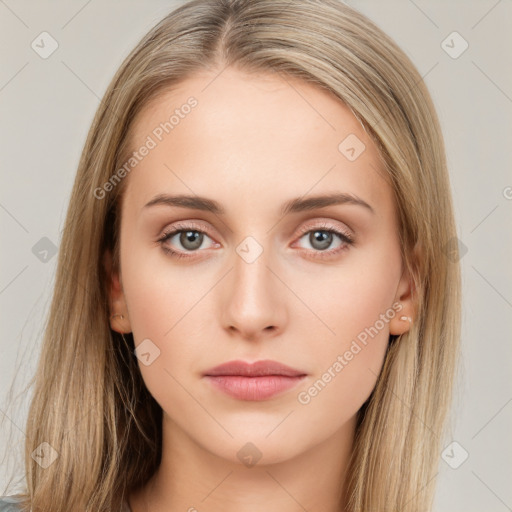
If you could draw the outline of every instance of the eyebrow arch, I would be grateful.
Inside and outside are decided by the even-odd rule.
[[[193,195],[195,196],[183,195],[174,195],[160,194],[156,196],[143,207],[146,208],[156,205],[162,205],[175,206],[200,210],[209,211],[215,214],[224,214],[225,210],[221,207],[219,203],[213,200],[204,197]]]
[[[333,193],[333,194],[313,196],[304,199],[300,198],[293,199],[284,204],[281,210],[281,215],[298,212],[322,208],[333,205],[349,204],[362,206],[368,209],[370,212],[375,213],[374,209],[366,202],[360,198],[352,194],[344,193]]]
[[[371,205],[355,195],[346,193],[333,193],[333,194],[313,196],[306,198],[296,198],[289,201],[284,204],[281,209],[281,215],[284,216],[288,214],[317,209],[333,205],[350,204],[364,207],[374,214],[375,212]],[[160,194],[156,196],[143,207],[146,208],[156,205],[162,205],[175,206],[206,211],[221,215],[226,213],[224,209],[217,201],[199,196]]]

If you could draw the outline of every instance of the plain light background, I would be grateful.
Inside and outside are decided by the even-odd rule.
[[[463,356],[451,421],[452,431],[443,446],[448,448],[440,458],[435,511],[452,512],[512,511],[512,378],[512,138],[512,79],[510,51],[512,44],[512,4],[506,0],[463,1],[351,0],[346,1],[373,20],[398,43],[419,69],[431,93],[443,127],[462,253],[463,291]],[[157,21],[183,1],[62,1],[0,0],[0,157],[1,161],[0,206],[1,244],[0,291],[1,332],[0,341],[0,493],[15,469],[22,476],[24,425],[31,392],[25,390],[35,370],[40,350],[42,331],[50,302],[57,257],[49,253],[47,262],[39,260],[33,247],[46,236],[58,249],[63,222],[80,154],[92,119],[107,86],[125,56]],[[58,48],[47,60],[40,57],[30,45],[45,30],[58,42]],[[454,58],[468,43],[467,50]]]

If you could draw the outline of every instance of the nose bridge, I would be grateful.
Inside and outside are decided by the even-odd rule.
[[[284,319],[284,305],[281,301],[282,295],[278,289],[278,284],[275,277],[268,267],[270,263],[269,250],[253,237],[249,235],[235,249],[233,256],[233,269],[223,307],[225,327],[238,330],[243,335],[253,337],[270,330],[274,331],[279,330],[283,327]]]

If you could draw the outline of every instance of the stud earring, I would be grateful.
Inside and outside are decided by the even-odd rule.
[[[412,321],[411,317],[406,316],[402,316],[401,315],[400,320],[405,321],[409,321],[407,322],[412,323]]]
[[[111,319],[118,316],[122,319],[120,320],[124,319],[124,315],[120,314],[115,314],[110,316]]]

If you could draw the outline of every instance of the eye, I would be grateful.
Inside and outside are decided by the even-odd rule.
[[[219,246],[219,244],[213,241],[208,235],[206,231],[193,224],[175,224],[163,233],[163,234],[158,240],[164,252],[173,257],[180,258],[194,257],[194,253],[201,252],[198,250]],[[315,227],[307,226],[300,231],[300,240],[304,239],[309,246],[304,248],[314,254],[315,258],[329,258],[345,250],[355,242],[350,232],[335,228],[328,224],[323,223]],[[211,242],[208,244],[208,238]]]
[[[323,224],[312,228],[309,226],[301,230],[302,235],[299,240],[305,240],[309,246],[305,249],[310,249],[317,253],[324,253],[320,255],[315,255],[315,257],[328,257],[337,254],[342,251],[348,249],[348,247],[354,243],[353,237],[350,233],[333,227],[327,224]]]
[[[206,232],[197,228],[195,225],[181,224],[172,226],[169,230],[165,231],[161,238],[157,239],[164,251],[176,257],[188,257],[187,252],[198,252],[199,249],[205,249],[214,246],[215,243],[205,246],[204,243],[208,239],[213,242]],[[178,249],[177,251],[172,248],[172,246],[176,247],[176,244]]]

